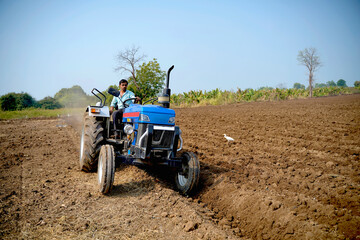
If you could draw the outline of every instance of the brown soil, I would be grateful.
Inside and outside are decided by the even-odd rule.
[[[0,122],[0,238],[5,239],[130,239],[340,239],[360,239],[360,227],[360,95],[345,96],[277,102],[248,103],[224,106],[211,106],[186,109],[176,109],[177,123],[182,130],[185,150],[196,152],[201,162],[201,184],[198,194],[190,199],[176,192],[172,178],[167,175],[167,171],[150,169],[143,170],[133,166],[120,166],[116,171],[113,192],[107,197],[97,192],[97,173],[85,173],[78,170],[80,118],[74,116],[56,119],[13,120]],[[227,142],[223,133],[234,138],[234,142]]]

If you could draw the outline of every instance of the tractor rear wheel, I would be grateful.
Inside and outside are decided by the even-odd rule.
[[[101,148],[98,163],[98,177],[99,191],[104,194],[106,194],[110,192],[112,188],[114,180],[115,168],[115,154],[113,146],[109,145],[103,145]]]
[[[82,130],[80,148],[80,170],[87,172],[91,172],[95,171],[100,150],[101,147],[104,142],[104,134],[103,121],[100,121],[93,117],[88,116],[88,113],[85,113],[84,117],[84,121]]]
[[[183,159],[182,166],[182,170],[176,174],[175,178],[175,182],[177,187],[180,192],[181,193],[187,195],[191,195],[194,191],[197,188],[200,176],[200,165],[199,161],[197,157],[194,153],[190,152],[186,152],[182,154]]]

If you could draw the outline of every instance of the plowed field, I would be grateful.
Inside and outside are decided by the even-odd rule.
[[[81,115],[52,119],[37,119],[0,121],[0,239],[251,239],[360,239],[360,95],[344,96],[276,102],[247,103],[224,106],[209,106],[176,110],[177,125],[182,129],[185,151],[193,151],[198,155],[201,165],[201,183],[197,195],[190,198],[182,196],[176,192],[172,178],[167,172],[121,165],[116,171],[113,192],[107,197],[97,192],[97,174],[80,172],[78,167]],[[222,134],[230,136],[236,140],[229,143]]]

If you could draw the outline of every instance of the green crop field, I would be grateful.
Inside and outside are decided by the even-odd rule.
[[[85,110],[82,108],[65,108],[50,110],[51,109],[46,109],[28,108],[30,109],[26,109],[17,111],[0,111],[0,119],[6,120],[11,119],[17,119],[32,118],[45,117],[49,118],[54,117],[58,117],[64,115],[77,113],[82,112]]]
[[[309,97],[309,91],[305,89],[281,89],[277,88],[275,89],[265,88],[260,90],[248,89],[244,90],[238,89],[235,91],[230,91],[217,89],[210,91],[191,91],[186,93],[176,94],[172,94],[171,99],[171,103],[175,106],[185,107],[189,106],[206,105],[217,105],[230,104],[242,102],[265,101],[272,101],[305,98]],[[325,87],[323,88],[315,88],[313,91],[313,97],[331,96],[360,93],[360,87]]]

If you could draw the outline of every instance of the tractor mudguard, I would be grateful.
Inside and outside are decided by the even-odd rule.
[[[88,106],[86,112],[88,112],[90,117],[103,117],[108,118],[110,117],[110,113],[109,108],[108,106]]]

